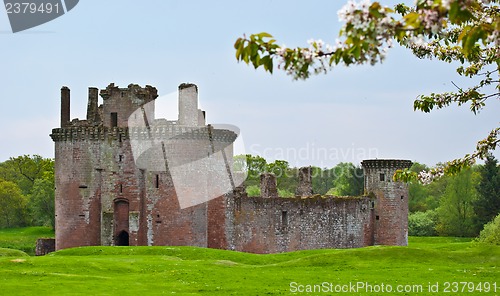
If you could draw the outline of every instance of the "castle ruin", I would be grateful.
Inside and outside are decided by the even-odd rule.
[[[123,89],[111,84],[104,89],[89,88],[86,120],[70,119],[70,90],[66,86],[61,88],[61,126],[52,130],[51,137],[55,143],[56,202],[56,249],[84,246],[105,245],[157,246],[178,245],[206,247],[258,253],[269,253],[322,248],[352,248],[373,245],[407,245],[408,211],[408,189],[406,184],[391,180],[396,169],[410,168],[410,160],[377,159],[363,160],[365,195],[357,197],[339,197],[313,195],[310,168],[300,168],[299,173],[299,184],[294,198],[278,198],[275,175],[261,174],[261,197],[248,197],[238,181],[238,175],[231,170],[233,153],[232,144],[238,135],[235,130],[206,125],[204,111],[198,109],[198,90],[195,84],[180,84],[179,89],[179,116],[177,122],[154,118],[157,89],[151,86],[142,87],[132,84]],[[104,103],[98,103],[99,93]]]

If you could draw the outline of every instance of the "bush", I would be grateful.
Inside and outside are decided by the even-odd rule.
[[[485,224],[484,228],[480,233],[478,240],[481,242],[490,243],[498,245],[500,245],[500,214],[493,219],[493,220],[486,224]]]
[[[410,213],[408,220],[408,231],[410,236],[437,236],[436,227],[438,218],[436,210],[429,210],[425,212],[418,212]]]

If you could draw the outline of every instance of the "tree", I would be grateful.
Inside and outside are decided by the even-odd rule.
[[[267,172],[273,173],[276,177],[277,185],[277,187],[282,188],[283,183],[290,177],[292,177],[287,174],[289,168],[289,164],[287,161],[281,160],[277,160],[267,165]]]
[[[440,235],[449,236],[454,236],[469,237],[476,236],[477,232],[474,226],[474,213],[472,205],[477,197],[476,185],[480,174],[472,168],[468,168],[463,170],[449,181],[448,185],[444,194],[440,201],[440,205],[437,210],[439,218],[438,224],[436,228]]]
[[[308,79],[311,74],[326,73],[338,65],[375,64],[384,60],[387,49],[391,47],[394,40],[420,58],[434,58],[442,61],[461,63],[457,70],[459,75],[473,78],[477,84],[467,88],[457,87],[455,91],[419,96],[414,102],[413,109],[425,112],[446,107],[453,103],[460,105],[469,104],[472,112],[476,113],[485,107],[486,101],[492,98],[500,98],[500,80],[494,76],[500,69],[500,14],[499,1],[457,0],[417,0],[415,7],[411,8],[403,4],[398,4],[394,9],[384,6],[377,2],[362,1],[360,4],[350,1],[337,13],[345,23],[339,34],[340,37],[335,45],[326,44],[321,40],[309,40],[309,47],[288,48],[284,46],[279,46],[273,36],[264,32],[237,39],[234,46],[236,50],[236,59],[272,73],[277,60],[277,68],[285,71],[296,79]],[[398,172],[394,177],[406,181],[418,179],[423,182],[428,182],[445,174],[453,175],[475,163],[476,159],[483,159],[500,144],[500,126],[490,132],[485,139],[478,142],[474,152],[449,162],[428,172],[418,174],[407,170]]]
[[[409,184],[409,213],[418,212],[424,212],[428,210],[427,203],[426,205],[426,200],[428,196],[428,187],[421,184],[417,182],[412,182],[414,183]],[[429,169],[424,165],[414,161],[409,171],[417,173],[421,171],[425,171]]]
[[[246,157],[246,161],[247,171],[249,178],[259,178],[261,173],[265,172],[267,169],[267,162],[263,157],[256,155],[258,156],[253,156],[247,153]]]
[[[444,195],[448,182],[449,177],[445,176],[429,184],[424,185],[418,182],[411,182],[409,185],[409,213],[418,212],[424,212],[436,209],[439,205],[440,198]],[[428,170],[428,167],[415,161],[409,171],[417,173],[419,172]]]
[[[500,167],[498,166],[498,162],[493,155],[488,155],[485,162],[484,166],[481,167],[479,171],[480,175],[480,180],[477,186],[478,198],[473,204],[476,217],[476,226],[481,230],[485,224],[489,222],[500,213]]]
[[[55,226],[55,205],[54,174],[47,173],[43,178],[36,179],[30,197],[29,203],[29,207],[34,221],[33,222],[37,225],[42,225],[51,226],[53,229]]]
[[[246,192],[248,196],[252,197],[256,196],[260,196],[261,194],[260,187],[256,185],[251,185],[247,187],[246,188]]]
[[[20,188],[13,182],[7,181],[0,179],[0,228],[7,227],[5,228],[14,227],[21,227],[27,225],[27,202],[26,197],[22,195]]]
[[[312,177],[312,185],[314,193],[323,195],[327,193],[329,189],[333,187],[334,182],[337,176],[335,174],[333,169],[329,169],[325,168],[324,169],[317,167],[311,167]]]
[[[333,169],[337,177],[333,183],[334,187],[330,191],[331,194],[341,196],[357,196],[362,194],[364,189],[364,181],[363,172],[362,168],[354,166],[352,163],[341,163],[336,166]]]
[[[54,172],[54,160],[37,155],[29,156],[31,155],[22,155],[24,156],[12,157],[6,161],[0,164],[0,178],[16,183],[22,191],[24,195],[30,194],[36,179],[42,178],[45,172]]]

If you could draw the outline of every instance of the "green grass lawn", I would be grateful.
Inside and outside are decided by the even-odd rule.
[[[314,250],[279,254],[263,255],[190,247],[91,247],[68,249],[40,257],[30,257],[21,252],[3,256],[0,248],[0,295],[198,295],[204,294],[221,295],[248,295],[291,294],[296,289],[316,286],[328,292],[332,289],[347,288],[351,285],[358,290],[349,290],[343,295],[364,294],[389,294],[385,293],[364,293],[368,288],[360,285],[371,285],[372,289],[394,289],[390,294],[405,295],[429,295],[429,285],[437,285],[442,294],[449,283],[457,282],[458,290],[462,289],[460,282],[467,282],[466,291],[474,285],[475,292],[467,295],[491,295],[500,294],[500,285],[495,292],[486,293],[477,291],[480,283],[483,290],[489,282],[491,291],[496,280],[499,286],[500,247],[472,242],[468,239],[444,238],[411,238],[409,247],[391,247],[379,246],[356,249],[334,250]],[[406,293],[395,293],[399,287],[413,290]],[[321,293],[317,290],[313,295],[329,295],[335,293]],[[453,292],[454,284],[449,284],[448,291]],[[463,293],[446,293],[452,295]]]
[[[39,238],[54,238],[54,231],[49,227],[27,227],[25,228],[14,228],[0,229],[0,248],[4,248],[15,249],[20,250],[30,255],[35,255],[35,250],[36,240]]]

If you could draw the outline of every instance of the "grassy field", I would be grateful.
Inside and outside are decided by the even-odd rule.
[[[35,255],[35,245],[38,238],[54,238],[54,231],[49,227],[27,227],[25,228],[16,228],[0,229],[0,248],[5,248],[21,250],[29,255]]]
[[[500,294],[500,286],[494,291],[493,283],[500,278],[500,247],[476,243],[466,239],[444,238],[411,238],[409,247],[388,247],[378,246],[359,249],[335,250],[316,250],[267,255],[259,255],[191,247],[92,247],[67,249],[42,257],[30,257],[21,252],[1,255],[4,251],[0,248],[0,295],[193,295],[209,294],[216,295],[239,295],[298,294],[301,290],[316,289],[311,295],[324,294],[334,294],[335,290],[344,289],[344,295],[363,294],[384,294],[411,295],[438,295],[428,290],[437,288],[438,293],[444,293],[447,287],[450,295],[461,294],[463,282],[467,283],[464,288],[468,295],[491,295]],[[489,283],[490,292],[483,291]],[[407,290],[398,294],[398,289]]]

